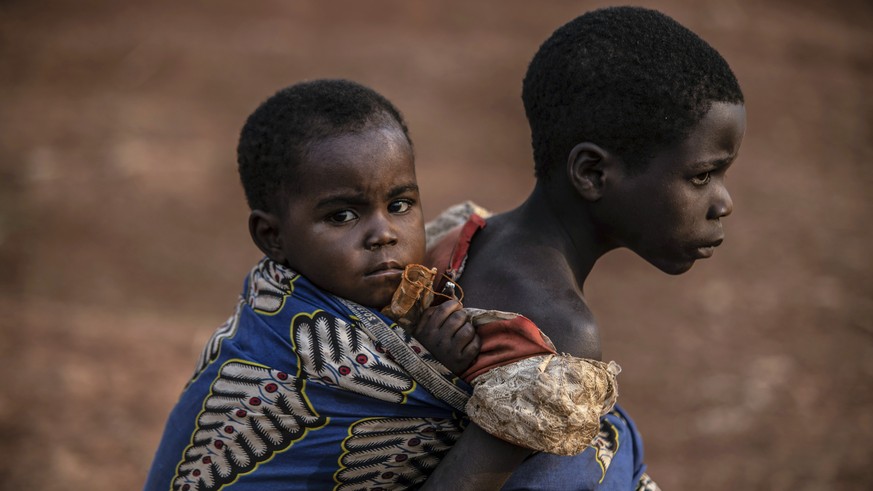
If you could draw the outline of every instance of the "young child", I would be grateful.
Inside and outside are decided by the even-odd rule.
[[[522,96],[532,135],[537,184],[528,199],[516,209],[485,219],[475,216],[442,237],[429,251],[429,261],[440,266],[454,283],[463,284],[465,306],[524,314],[479,327],[482,349],[477,361],[463,374],[475,388],[467,409],[472,423],[425,485],[426,489],[480,490],[491,489],[658,489],[644,473],[641,439],[628,415],[618,407],[604,416],[590,448],[574,456],[557,456],[581,450],[588,442],[560,436],[572,418],[546,420],[538,433],[515,421],[537,420],[541,414],[582,414],[591,401],[565,397],[566,405],[555,408],[543,403],[542,394],[569,390],[558,380],[578,379],[583,387],[602,373],[599,329],[583,295],[583,285],[598,257],[624,246],[667,274],[683,274],[698,260],[710,257],[723,240],[722,220],[732,212],[732,202],[725,186],[725,173],[738,154],[745,128],[744,98],[734,75],[722,57],[698,36],[661,13],[641,8],[623,7],[590,11],[556,30],[533,57],[524,80]],[[533,442],[544,443],[552,453],[530,453]]]
[[[292,85],[269,98],[249,117],[241,133],[238,151],[239,173],[251,211],[248,229],[254,242],[266,256],[249,274],[233,316],[210,338],[193,375],[171,414],[144,489],[149,490],[217,490],[232,484],[234,490],[406,488],[422,482],[462,432],[461,414],[423,388],[362,325],[362,316],[373,316],[390,302],[406,265],[424,261],[425,237],[412,145],[403,117],[389,101],[372,90],[347,80],[319,80]],[[444,383],[465,386],[451,371],[462,372],[478,351],[478,339],[458,301],[448,301],[425,312],[415,329],[451,342],[434,345],[442,364],[406,333],[403,340]]]

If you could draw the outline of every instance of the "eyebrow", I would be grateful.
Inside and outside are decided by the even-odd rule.
[[[356,204],[365,204],[366,202],[363,193],[350,191],[351,192],[339,192],[328,196],[318,201],[315,207],[317,209],[333,207],[341,205]]]
[[[724,158],[695,162],[692,167],[696,169],[699,168],[710,168],[710,167],[718,169],[727,166],[734,161],[737,155],[731,155]]]
[[[363,192],[348,190],[350,191],[340,191],[333,194],[329,195],[318,201],[315,207],[317,209],[326,208],[343,205],[365,205],[368,201]],[[415,184],[405,184],[396,186],[390,189],[386,198],[393,198],[408,192],[419,192],[419,187]]]
[[[388,194],[388,197],[391,198],[404,194],[408,192],[418,192],[419,188],[417,184],[411,183],[412,184],[399,185],[392,188],[391,189]]]

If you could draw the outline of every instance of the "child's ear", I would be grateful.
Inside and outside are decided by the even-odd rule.
[[[588,142],[584,142],[576,145],[570,152],[567,167],[567,174],[571,184],[578,194],[588,201],[596,201],[601,198],[606,178],[608,167],[614,162],[614,156],[607,151],[595,144]]]
[[[251,237],[256,246],[267,256],[274,261],[281,264],[287,264],[282,245],[282,239],[280,231],[280,220],[276,215],[260,210],[253,210],[250,214],[248,223]]]

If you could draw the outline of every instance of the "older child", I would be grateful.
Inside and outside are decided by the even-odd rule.
[[[722,219],[731,213],[732,202],[725,186],[725,173],[738,154],[745,127],[743,96],[734,74],[720,55],[699,37],[662,13],[640,8],[622,7],[592,11],[557,29],[534,56],[524,80],[522,96],[532,135],[537,185],[520,207],[484,220],[476,216],[446,235],[430,251],[431,259],[464,287],[466,306],[522,313],[516,318],[479,327],[483,351],[465,375],[476,388],[467,410],[473,422],[425,486],[429,489],[480,490],[503,489],[657,489],[644,473],[641,441],[630,418],[619,407],[605,416],[591,448],[573,457],[531,452],[525,446],[537,438],[527,426],[506,424],[538,415],[544,403],[538,394],[561,388],[549,370],[554,363],[564,363],[564,374],[585,377],[589,370],[579,359],[601,360],[599,329],[583,295],[583,285],[596,260],[611,250],[624,246],[667,274],[683,274],[698,260],[710,257],[723,240]],[[544,424],[543,434],[568,423]],[[560,450],[564,442],[558,437],[549,443]],[[576,411],[574,400],[567,400],[567,413]],[[513,384],[511,395],[504,389],[507,383]]]
[[[232,485],[233,490],[407,488],[423,481],[462,432],[461,414],[423,388],[365,328],[365,318],[386,322],[373,309],[388,306],[406,264],[423,262],[425,237],[411,141],[402,116],[388,100],[370,89],[345,80],[320,80],[287,87],[263,103],[249,118],[242,131],[238,149],[239,173],[251,211],[249,225],[252,239],[266,256],[249,274],[233,316],[210,338],[193,376],[169,418],[145,490],[216,490]],[[450,301],[429,310],[416,328],[452,340],[440,362],[402,330],[400,342],[419,357],[429,372],[448,386],[465,385],[449,370],[463,371],[478,351],[478,340],[458,302]]]

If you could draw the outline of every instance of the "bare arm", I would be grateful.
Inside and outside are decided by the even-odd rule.
[[[476,425],[471,423],[450,451],[420,489],[424,491],[450,489],[454,491],[476,491],[499,490],[514,471],[532,451],[528,449],[510,444],[490,435]]]
[[[473,261],[474,250],[468,260],[463,279],[467,294],[466,306],[522,313],[535,322],[541,330],[551,337],[559,352],[585,358],[600,359],[600,345],[598,331],[592,315],[570,273],[560,268],[566,268],[566,261],[562,258],[543,263],[543,254],[518,253],[510,256],[492,250]],[[458,491],[499,490],[518,467],[533,451],[504,441],[492,436],[472,422],[431,475],[421,489]]]

